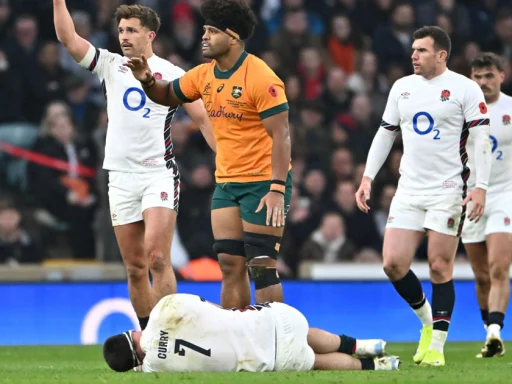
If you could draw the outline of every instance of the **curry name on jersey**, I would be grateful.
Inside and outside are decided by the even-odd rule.
[[[103,49],[97,49],[88,69],[97,75],[102,83],[107,105],[108,120],[104,165],[105,169],[115,171],[144,173],[174,168],[175,164],[172,150],[171,127],[171,122],[176,110],[155,103],[148,98],[143,90],[139,81],[135,79],[130,69],[124,66],[128,59]],[[182,75],[185,71],[165,60],[153,55],[148,59],[148,63],[156,78],[171,81]]]
[[[462,194],[466,193],[468,174],[466,144],[470,128],[489,124],[487,109],[482,91],[474,81],[446,69],[444,73],[430,80],[418,75],[407,76],[396,81],[390,92],[381,127],[389,130],[402,132],[404,152],[400,164],[400,178],[397,193],[411,195],[429,195]]]
[[[200,372],[223,371],[231,372],[242,371],[260,372],[273,370],[275,365],[275,320],[269,303],[230,310],[224,309],[195,295],[185,294],[174,294],[163,298],[151,312],[150,319],[141,339],[141,348],[146,353],[141,371],[148,372]]]
[[[492,152],[492,162],[488,193],[493,194],[512,190],[512,126],[511,122],[512,112],[512,97],[500,92],[498,100],[488,105],[490,120],[490,136]],[[468,151],[470,170],[474,169],[473,161],[474,145],[471,139],[468,142]],[[471,190],[475,187],[475,178],[473,172],[471,173],[468,185]]]

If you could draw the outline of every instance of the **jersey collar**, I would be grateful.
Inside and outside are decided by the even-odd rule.
[[[214,68],[214,72],[215,78],[220,79],[229,79],[232,75],[234,73],[238,70],[248,55],[249,54],[245,51],[244,50],[240,57],[235,64],[230,70],[224,72],[219,70],[215,64]]]

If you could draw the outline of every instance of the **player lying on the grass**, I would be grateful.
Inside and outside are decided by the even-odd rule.
[[[264,303],[240,309],[224,309],[195,295],[185,294],[174,294],[162,298],[151,312],[149,322],[144,331],[130,331],[108,338],[103,347],[103,355],[110,368],[121,373],[135,368],[141,372],[226,372],[247,371],[252,372],[326,370],[398,370],[401,361],[395,356],[384,356],[386,343],[382,340],[359,340],[343,335],[339,336],[319,329],[309,328],[306,318],[297,310],[283,303]]]

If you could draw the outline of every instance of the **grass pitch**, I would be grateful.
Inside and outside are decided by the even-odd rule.
[[[5,347],[0,347],[0,383],[25,384],[56,383],[76,384],[80,383],[97,384],[135,383],[140,384],[153,383],[228,384],[291,383],[319,383],[339,384],[348,383],[352,384],[363,383],[406,383],[467,384],[508,383],[512,382],[512,359],[510,355],[501,358],[483,359],[474,358],[482,343],[450,343],[446,349],[447,366],[443,367],[417,367],[412,362],[412,357],[416,344],[388,344],[388,352],[398,355],[404,360],[400,371],[385,372],[379,371],[365,371],[349,372],[331,371],[295,373],[226,373],[214,374],[210,373],[158,374],[145,374],[130,372],[122,374],[110,371],[103,361],[100,346]]]

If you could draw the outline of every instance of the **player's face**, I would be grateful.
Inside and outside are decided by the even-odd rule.
[[[146,52],[147,49],[154,39],[156,34],[147,28],[142,26],[140,20],[136,18],[132,18],[128,19],[121,19],[121,20],[118,26],[118,32],[120,44],[124,55],[129,58],[133,57],[137,57]]]
[[[202,52],[204,57],[214,59],[228,52],[230,47],[230,40],[233,40],[230,36],[218,29],[210,26],[204,26],[204,33],[202,37]]]
[[[420,39],[416,39],[412,46],[413,52],[411,57],[415,74],[423,76],[427,78],[435,74],[438,65],[444,61],[443,57],[446,57],[446,51],[436,51],[434,45],[434,40],[430,37]]]
[[[482,68],[472,68],[471,78],[479,85],[482,90],[484,94],[486,101],[492,100],[500,93],[501,89],[501,85],[504,80],[504,73],[499,71],[493,64],[493,66]]]

